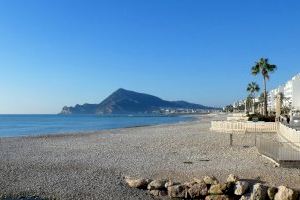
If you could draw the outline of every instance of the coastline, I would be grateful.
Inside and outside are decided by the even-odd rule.
[[[177,120],[173,121],[164,121],[158,122],[160,121],[154,122],[149,121],[146,123],[141,123],[140,125],[130,124],[124,126],[118,127],[118,123],[116,127],[101,127],[101,123],[100,122],[100,127],[96,128],[95,129],[95,130],[70,130],[62,131],[60,130],[51,132],[41,133],[37,133],[26,135],[27,134],[17,135],[14,134],[10,135],[1,135],[1,132],[0,135],[0,139],[3,138],[17,138],[21,137],[25,138],[32,137],[41,137],[45,136],[46,137],[57,136],[59,135],[64,136],[78,134],[90,134],[97,133],[103,131],[116,130],[120,129],[133,128],[144,127],[153,126],[166,125],[170,125],[178,123],[188,122],[197,120],[203,114],[199,114],[195,115],[165,115],[153,116],[149,115],[145,116],[145,115],[130,116],[129,118],[130,120],[130,117],[139,118],[145,118],[147,119],[164,117],[171,118],[177,118]],[[88,117],[86,116],[98,117],[100,117],[96,115],[73,115],[76,117],[81,116]],[[117,116],[102,116],[106,118],[109,117],[115,118],[116,117],[127,117],[122,115],[120,116],[115,115]],[[41,115],[44,116],[63,116],[61,115]],[[26,115],[12,115],[15,116],[28,116]],[[29,115],[32,116],[41,116],[39,115]],[[54,124],[57,122],[53,121],[52,123]],[[8,115],[3,115],[6,116]]]
[[[196,122],[200,119],[195,117],[194,119],[186,121],[181,121],[169,123],[146,125],[133,126],[118,128],[112,128],[94,131],[71,132],[62,133],[44,134],[39,135],[17,136],[0,137],[0,141],[2,139],[8,138],[13,139],[24,139],[43,138],[55,138],[74,137],[80,137],[96,135],[105,134],[112,134],[116,132],[121,132],[125,130],[135,129],[142,128],[160,127],[176,125],[180,125],[189,124],[193,122]]]
[[[231,172],[246,179],[257,180],[274,186],[285,185],[300,190],[300,169],[288,169],[274,167],[273,163],[259,155],[255,147],[250,145],[246,147],[238,142],[230,148],[227,134],[214,133],[209,131],[210,121],[223,116],[215,115],[207,115],[195,121],[172,124],[165,124],[150,126],[106,130],[89,133],[44,136],[5,138],[0,138],[0,188],[0,194],[17,194],[35,195],[45,198],[53,197],[60,199],[153,199],[144,191],[129,189],[123,181],[123,176],[144,177],[155,179],[162,178],[184,181],[197,177],[201,177],[205,175],[213,175],[223,181]],[[243,135],[236,135],[236,141],[244,141]]]

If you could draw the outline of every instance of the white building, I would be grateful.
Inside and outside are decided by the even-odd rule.
[[[279,93],[284,93],[284,86],[279,86],[279,87],[270,91],[269,90],[268,97],[268,110],[271,111],[275,112],[276,104],[276,98]]]
[[[240,100],[233,103],[233,108],[238,108],[240,106],[244,105],[244,100]]]
[[[276,100],[275,99],[277,94],[281,92],[284,95],[285,101],[283,101],[285,107],[286,106],[290,107],[294,110],[300,110],[300,72],[285,84],[284,85],[270,91],[268,95],[268,109],[271,111],[275,111],[276,103],[275,104]]]
[[[286,102],[291,105],[294,110],[300,110],[300,74],[299,74],[295,76],[291,79],[291,80],[287,82],[284,88],[284,97],[289,99],[289,102]]]

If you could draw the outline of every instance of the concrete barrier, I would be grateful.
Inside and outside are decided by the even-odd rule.
[[[218,132],[231,133],[247,133],[245,132],[254,133],[277,133],[278,128],[278,124],[275,122],[251,122],[233,121],[212,121],[210,130]]]
[[[288,142],[291,143],[296,147],[300,149],[300,131],[298,131],[289,127],[285,125],[280,123],[279,125],[278,134],[281,137]]]
[[[229,133],[277,133],[283,140],[283,142],[294,144],[297,148],[300,148],[300,131],[298,131],[287,126],[281,123],[275,122],[253,122],[233,121],[212,121],[210,130],[218,132]]]

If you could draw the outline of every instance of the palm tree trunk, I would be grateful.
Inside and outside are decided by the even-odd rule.
[[[266,78],[264,75],[264,115],[267,116],[268,116],[267,107],[267,97],[266,82]]]
[[[252,112],[255,113],[255,98],[253,98],[252,101]]]

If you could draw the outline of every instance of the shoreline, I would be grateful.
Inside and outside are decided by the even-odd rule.
[[[153,199],[145,191],[133,190],[127,187],[123,180],[124,176],[170,179],[181,182],[189,180],[195,177],[202,177],[206,175],[213,175],[223,182],[231,172],[246,179],[257,180],[273,186],[286,185],[292,188],[300,190],[300,169],[290,169],[275,167],[273,163],[259,155],[253,144],[253,138],[242,135],[234,135],[234,146],[229,146],[229,139],[227,134],[209,132],[210,122],[220,116],[206,116],[197,121],[142,127],[128,128],[100,131],[87,134],[60,135],[53,137],[46,137],[8,138],[0,139],[0,194],[13,194],[24,193],[30,195],[36,195],[43,198],[52,196],[58,199]]]
[[[60,137],[69,136],[73,136],[78,135],[80,136],[92,134],[100,134],[101,132],[110,131],[120,130],[124,129],[139,128],[157,126],[162,126],[166,125],[167,126],[177,124],[195,122],[193,121],[197,121],[201,118],[199,117],[204,115],[201,114],[197,114],[192,116],[191,115],[187,115],[171,116],[172,117],[183,117],[183,119],[189,118],[191,119],[186,120],[182,120],[174,122],[165,122],[154,124],[135,125],[131,126],[123,127],[110,128],[97,130],[89,131],[84,131],[64,132],[56,132],[44,134],[29,135],[9,136],[0,136],[0,140],[6,138],[33,138],[52,137],[57,137],[62,136]],[[155,117],[153,116],[148,116],[151,117]]]
[[[125,130],[130,129],[134,129],[152,127],[160,127],[176,125],[182,125],[191,123],[196,122],[201,119],[196,119],[196,118],[191,120],[185,121],[180,121],[171,123],[153,124],[146,125],[132,126],[125,127],[119,128],[113,128],[105,129],[94,131],[71,132],[67,133],[57,133],[41,135],[30,135],[18,136],[14,136],[0,137],[0,142],[1,140],[2,139],[8,138],[11,139],[22,139],[41,138],[51,138],[74,137],[78,136],[79,137],[95,135],[102,134],[110,134],[113,132]]]

